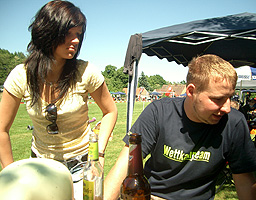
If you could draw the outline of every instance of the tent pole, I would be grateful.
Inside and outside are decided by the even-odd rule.
[[[138,65],[139,61],[137,59],[136,61],[133,72],[133,76],[129,76],[128,85],[128,91],[127,108],[127,127],[126,132],[128,133],[131,127],[132,122],[132,118],[134,106],[136,96],[136,92],[138,79]]]
[[[240,84],[239,97],[239,103],[241,101],[242,97],[242,81],[241,79]]]

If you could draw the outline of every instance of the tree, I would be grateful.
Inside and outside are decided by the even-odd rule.
[[[150,86],[150,88],[157,89],[163,88],[161,87],[165,84],[167,84],[167,83],[162,76],[158,75],[152,75],[154,76],[150,76],[148,79],[148,82]]]
[[[186,81],[184,80],[179,83],[185,85],[186,85]]]
[[[3,85],[4,82],[10,72],[15,66],[24,62],[26,58],[26,57],[23,53],[19,52],[15,52],[14,54],[9,52],[8,50],[0,49],[0,85]]]
[[[119,68],[121,69],[116,70],[117,68],[115,66],[109,65],[107,66],[106,66],[104,71],[102,73],[103,77],[104,76],[106,84],[107,84],[109,90],[114,92],[121,91],[122,91],[123,88],[127,87],[128,80],[128,76],[127,75],[123,73],[123,67]]]
[[[105,69],[102,73],[103,77],[104,76],[106,84],[109,87],[107,88],[111,91],[115,91],[113,90],[114,88],[114,84],[115,86],[114,81],[115,81],[114,79],[116,72],[116,67],[111,65],[107,65],[105,68]]]
[[[124,67],[119,68],[116,72],[116,79],[119,79],[120,81],[120,86],[123,90],[123,88],[127,88],[128,86],[128,75],[123,73],[123,71]],[[119,91],[123,91],[121,90],[119,89]]]
[[[148,91],[152,91],[152,90],[149,85],[148,81],[148,77],[145,75],[143,71],[142,72],[138,80],[138,85],[139,87],[143,87]]]
[[[106,78],[111,78],[115,76],[116,71],[117,67],[111,65],[107,65],[105,68],[105,69],[102,73],[102,75]]]

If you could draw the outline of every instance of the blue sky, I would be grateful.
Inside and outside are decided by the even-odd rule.
[[[106,65],[112,65],[118,68],[123,66],[128,43],[131,35],[137,33],[141,33],[163,27],[196,20],[222,16],[247,12],[256,13],[256,0],[184,0],[180,1],[168,0],[69,0],[81,9],[86,16],[88,21],[86,36],[80,54],[79,58],[90,61],[102,71],[104,71]],[[28,29],[32,19],[38,10],[49,1],[43,0],[9,0],[7,1],[1,0],[0,15],[0,25],[1,29],[0,38],[0,48],[9,50],[11,52],[21,52],[26,53],[26,47],[30,40],[30,33]],[[143,54],[140,61],[139,68],[139,74],[142,70],[147,76],[158,74],[168,81],[175,82],[181,81],[186,79],[187,68],[180,66],[173,62],[170,63],[165,60],[160,60],[155,57],[149,57]]]

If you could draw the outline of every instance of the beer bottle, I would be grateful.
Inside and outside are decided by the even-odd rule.
[[[100,128],[101,126],[101,121],[99,121],[92,130],[92,131],[98,135],[99,135]]]
[[[131,133],[129,137],[129,157],[128,174],[126,178],[124,180],[121,186],[121,199],[128,200],[150,200],[151,196],[151,192],[150,185],[143,172],[143,163],[141,147],[141,135],[135,133]]]
[[[84,169],[83,186],[83,200],[103,200],[103,181],[104,177],[103,168],[100,163],[99,161],[98,144],[98,135],[93,132],[91,132],[89,136],[89,147],[88,160],[86,164]]]

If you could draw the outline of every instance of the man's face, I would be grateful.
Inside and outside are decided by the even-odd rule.
[[[194,92],[193,97],[192,103],[192,107],[193,119],[190,119],[196,122],[210,124],[216,124],[219,122],[223,115],[229,113],[231,109],[230,106],[230,99],[234,93],[234,90],[229,82],[225,80],[221,81],[218,81],[210,80],[209,85],[203,92]]]

